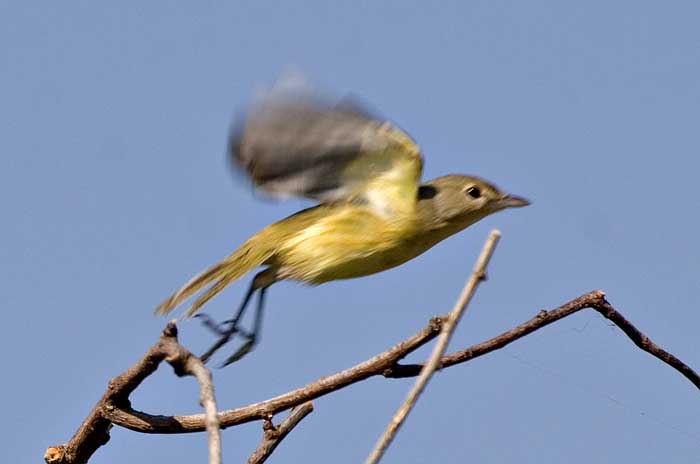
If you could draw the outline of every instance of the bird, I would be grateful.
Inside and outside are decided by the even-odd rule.
[[[361,105],[347,99],[338,101],[296,89],[273,90],[259,97],[232,126],[228,140],[228,155],[232,165],[249,177],[257,191],[276,197],[306,197],[319,203],[262,228],[223,259],[195,276],[157,306],[154,313],[161,315],[168,313],[199,292],[182,317],[192,316],[228,285],[259,267],[233,319],[217,327],[205,316],[205,323],[221,335],[220,340],[201,357],[205,361],[237,332],[247,339],[242,347],[222,364],[236,362],[252,349],[258,341],[266,291],[275,282],[291,280],[314,286],[331,281],[371,275],[400,265],[420,255],[438,243],[490,215],[501,210],[528,206],[528,199],[504,192],[485,179],[473,175],[449,174],[421,183],[423,159],[419,146],[408,134],[386,118],[376,116]],[[252,331],[246,331],[238,326],[255,292],[259,294]]]

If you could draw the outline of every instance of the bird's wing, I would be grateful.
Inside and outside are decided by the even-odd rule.
[[[233,129],[230,137],[229,154],[234,163],[248,175],[259,190],[274,196],[305,196],[322,202],[353,201],[367,204],[384,217],[410,213],[415,206],[422,165],[419,148],[408,135],[389,122],[374,118],[357,106],[345,102],[335,105],[307,94],[281,94],[271,94],[263,98],[250,109],[241,123]]]

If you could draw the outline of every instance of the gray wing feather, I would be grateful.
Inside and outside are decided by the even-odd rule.
[[[330,201],[345,197],[353,192],[353,179],[344,174],[344,168],[364,153],[383,149],[388,141],[377,130],[382,123],[373,119],[357,105],[344,103],[337,106],[306,96],[269,97],[253,108],[244,121],[232,130],[230,138],[229,155],[235,163],[248,174],[259,189],[267,193],[278,196],[299,195],[323,201]],[[375,169],[386,169],[388,166],[374,166]],[[359,183],[365,179],[356,179]]]

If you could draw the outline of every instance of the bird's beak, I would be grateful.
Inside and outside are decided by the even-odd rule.
[[[530,203],[530,201],[522,197],[517,196],[513,195],[504,195],[500,202],[502,208],[516,208],[528,206]]]

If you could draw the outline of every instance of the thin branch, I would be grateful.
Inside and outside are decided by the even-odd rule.
[[[440,335],[428,360],[423,367],[412,388],[378,440],[365,462],[367,464],[374,464],[378,463],[425,388],[433,374],[441,365],[441,359],[453,334],[455,329],[473,296],[480,282],[486,280],[486,268],[500,237],[500,231],[494,229],[490,233],[472,272],[465,285],[455,305],[442,328]]]
[[[700,374],[688,366],[675,356],[660,347],[640,331],[610,304],[606,299],[604,291],[593,291],[569,302],[554,310],[548,311],[542,310],[533,318],[495,337],[467,348],[442,357],[441,362],[443,367],[448,367],[466,362],[503,347],[539,329],[585,308],[590,308],[596,311],[619,327],[635,345],[673,368],[689,380],[694,386],[700,390]],[[419,374],[423,364],[397,365],[386,371],[385,376],[391,378],[413,377]]]
[[[166,361],[172,365],[177,376],[194,375],[200,384],[200,399],[207,413],[202,418],[203,429],[209,430],[210,464],[220,463],[220,443],[213,389],[210,374],[197,358],[177,342],[177,325],[172,321],[166,325],[157,343],[150,348],[142,358],[120,375],[110,380],[106,391],[69,441],[63,445],[51,446],[46,450],[44,458],[48,464],[85,464],[99,447],[107,443],[110,438],[109,434],[112,424],[108,416],[110,411],[124,407],[129,407],[129,396],[140,384],[143,380],[154,372],[162,361]]]
[[[400,365],[399,360],[437,336],[441,328],[443,318],[433,318],[430,324],[417,334],[374,357],[353,367],[265,401],[219,412],[221,429],[256,420],[261,420],[270,414],[275,414],[374,376],[381,375],[390,378],[416,377],[422,368],[422,364]],[[465,362],[501,348],[556,321],[586,308],[591,308],[600,312],[602,308],[612,308],[606,300],[603,291],[593,291],[576,298],[553,310],[540,312],[529,320],[493,338],[443,357],[441,366],[445,368]],[[205,419],[203,415],[173,416],[152,415],[131,409],[128,404],[106,411],[105,418],[117,425],[139,432],[165,434],[201,432],[205,430]],[[646,336],[642,335],[644,349],[681,373],[700,390],[700,376],[680,360],[651,342]],[[610,320],[621,328],[628,336],[633,331],[638,331],[630,322],[628,326],[621,322],[624,318],[611,316]],[[607,309],[604,315],[611,314]]]
[[[220,429],[217,414],[217,410],[211,373],[204,365],[202,361],[178,344],[176,346],[177,350],[177,354],[175,358],[168,357],[166,359],[173,367],[178,375],[191,375],[196,378],[200,386],[200,403],[205,411],[206,428],[208,437],[209,464],[221,464],[221,448]],[[172,322],[174,328],[174,322]]]
[[[222,429],[236,425],[266,418],[271,414],[275,414],[373,376],[380,375],[406,356],[427,343],[439,334],[443,321],[439,316],[431,319],[428,325],[415,335],[401,342],[384,352],[350,368],[330,376],[321,378],[310,384],[271,399],[243,407],[220,412],[218,416]],[[200,414],[185,416],[172,416],[152,415],[132,409],[129,405],[122,405],[107,412],[107,418],[115,424],[138,432],[164,434],[202,432],[205,428],[204,416]]]
[[[271,416],[264,420],[263,425],[263,438],[261,442],[248,459],[247,464],[263,464],[281,442],[297,424],[313,411],[313,406],[311,402],[307,402],[293,408],[288,416],[278,426],[274,426]]]
[[[596,309],[605,300],[603,291],[594,291],[576,298],[553,310],[548,311],[542,310],[532,318],[503,333],[492,338],[456,352],[443,356],[441,360],[442,367],[445,368],[468,361],[499,349],[548,325],[586,308]],[[397,364],[383,373],[389,378],[397,378],[414,377],[420,373],[423,364]]]

